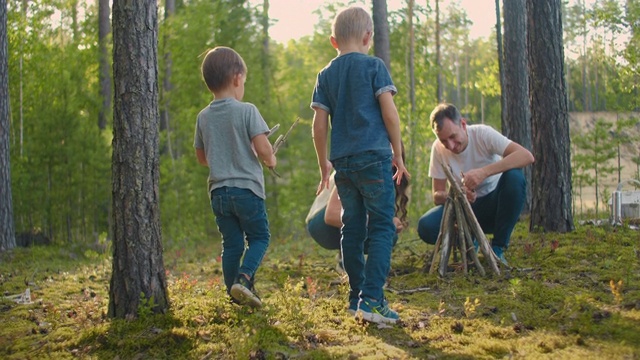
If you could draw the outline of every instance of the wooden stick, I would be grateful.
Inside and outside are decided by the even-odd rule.
[[[429,273],[433,273],[435,269],[436,261],[436,257],[442,243],[442,239],[445,235],[445,232],[441,229],[446,229],[445,225],[448,221],[448,219],[451,215],[452,211],[451,212],[452,200],[448,197],[444,205],[440,228],[441,230],[435,245],[431,263],[430,266]]]
[[[465,232],[466,222],[461,209],[458,205],[460,199],[454,199],[455,208],[457,224],[458,238],[457,236],[458,242],[458,247],[460,251],[462,263],[463,263],[463,271],[466,275],[468,271],[467,260],[467,253],[465,243]]]
[[[486,271],[480,262],[475,250],[475,246],[473,242],[472,234],[469,228],[468,221],[466,218],[463,218],[462,225],[466,230],[465,232],[465,236],[469,255],[473,261],[475,266],[483,277],[486,275]],[[462,201],[461,199],[457,199],[458,203]],[[461,226],[459,221],[458,226]],[[462,206],[460,203],[460,209]]]
[[[454,189],[454,192],[461,200],[462,207],[468,221],[473,234],[475,235],[482,252],[487,259],[492,269],[496,274],[501,274],[497,264],[497,257],[493,251],[481,227],[478,222],[468,201],[465,194],[456,180],[452,173],[449,165],[441,162],[441,164],[448,179],[450,184],[450,188]]]
[[[454,240],[452,234],[454,230],[455,222],[455,206],[452,200],[448,209],[449,217],[448,215],[447,220],[445,223],[445,233],[441,246],[441,253],[439,267],[439,274],[444,277],[446,274],[448,265],[448,261],[450,256]]]

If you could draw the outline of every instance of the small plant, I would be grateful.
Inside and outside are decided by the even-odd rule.
[[[623,288],[623,282],[624,281],[620,280],[616,283],[613,279],[611,279],[609,285],[610,283],[610,288],[616,302],[616,303],[620,304],[622,302],[623,298],[622,292]]]
[[[480,301],[477,297],[472,301],[471,302],[470,297],[467,297],[465,302],[464,304],[464,308],[465,316],[468,318],[472,317],[475,312],[476,312],[476,308],[480,305]]]
[[[519,292],[521,287],[521,283],[520,279],[516,278],[514,278],[509,280],[511,292],[514,298],[517,297],[518,292]]]
[[[139,319],[145,319],[153,315],[153,310],[156,305],[154,299],[153,295],[148,299],[146,298],[144,293],[142,291],[140,294],[140,300],[137,311]]]

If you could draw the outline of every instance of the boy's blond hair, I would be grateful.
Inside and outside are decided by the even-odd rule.
[[[247,68],[245,63],[241,56],[234,50],[228,47],[218,46],[208,51],[205,56],[201,66],[201,70],[203,79],[210,91],[215,92],[222,90],[231,84],[235,75],[243,74],[247,74]]]
[[[347,42],[351,40],[361,40],[364,35],[368,32],[373,32],[373,22],[371,17],[367,11],[360,7],[352,6],[340,11],[336,16],[332,25],[332,35],[339,44]]]

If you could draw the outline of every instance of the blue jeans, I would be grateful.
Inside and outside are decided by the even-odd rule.
[[[336,171],[335,180],[343,208],[342,223],[343,221],[341,244],[345,269],[349,277],[350,291],[349,300],[364,297],[379,301],[384,298],[383,289],[390,267],[395,227],[393,220],[395,208],[395,194],[392,176],[391,156],[389,152],[368,151],[363,153],[333,160],[333,165]],[[365,263],[364,248],[367,237],[369,241],[368,256]]]
[[[485,234],[493,234],[492,246],[498,255],[508,248],[511,234],[520,216],[526,197],[526,183],[522,169],[511,169],[502,174],[496,188],[490,193],[477,199],[471,206],[477,220]],[[440,230],[440,224],[443,213],[443,205],[438,205],[425,213],[418,222],[418,234],[423,241],[430,244],[435,244]]]
[[[228,293],[239,273],[247,274],[252,280],[267,250],[270,240],[269,227],[264,200],[256,195],[251,190],[232,187],[224,187],[211,190],[211,206],[214,213],[219,230],[223,237],[222,248],[222,264],[224,280]],[[248,245],[245,252],[245,238]]]

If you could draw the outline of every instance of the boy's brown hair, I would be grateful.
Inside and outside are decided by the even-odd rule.
[[[247,73],[247,68],[245,63],[241,56],[234,50],[228,47],[218,46],[208,51],[205,56],[201,66],[201,70],[203,79],[210,91],[215,92],[222,90],[230,85],[235,75]]]
[[[332,35],[339,44],[352,40],[360,40],[365,33],[369,32],[373,32],[373,22],[371,16],[362,7],[353,6],[340,11],[336,16],[332,25]]]

